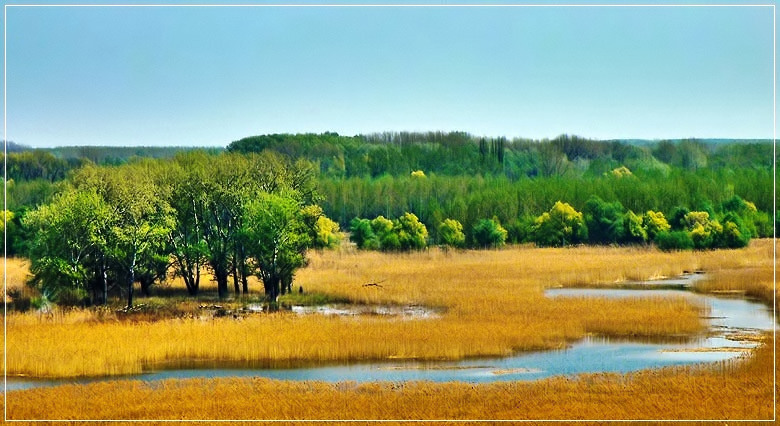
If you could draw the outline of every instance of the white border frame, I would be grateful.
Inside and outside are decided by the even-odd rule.
[[[776,186],[777,160],[776,156],[777,114],[776,94],[777,70],[776,58],[777,54],[776,5],[772,4],[220,4],[39,4],[3,4],[3,140],[4,165],[3,186],[3,219],[4,223],[3,238],[4,247],[3,268],[3,295],[6,295],[7,279],[7,221],[6,215],[7,205],[7,26],[7,11],[9,7],[41,8],[45,7],[134,8],[141,7],[164,8],[211,8],[215,7],[272,8],[461,8],[559,8],[567,7],[584,8],[664,8],[679,7],[702,8],[727,8],[764,7],[772,9],[773,24],[773,210],[777,212]],[[3,418],[5,422],[83,422],[87,423],[100,422],[209,422],[217,423],[234,422],[299,422],[303,423],[322,422],[375,422],[379,423],[394,422],[408,423],[437,422],[538,422],[542,423],[555,422],[664,422],[777,422],[777,365],[776,342],[773,347],[773,419],[712,419],[642,419],[634,420],[626,419],[614,420],[592,419],[559,419],[521,420],[503,419],[494,420],[486,419],[426,419],[406,420],[374,419],[345,420],[323,419],[285,420],[277,419],[197,419],[193,420],[181,419],[131,419],[127,420],[101,419],[49,419],[27,420],[8,419],[7,388],[7,299],[3,297],[3,312],[4,316],[3,329]],[[777,337],[777,234],[776,223],[773,216],[773,319],[775,326],[773,330],[773,344]]]

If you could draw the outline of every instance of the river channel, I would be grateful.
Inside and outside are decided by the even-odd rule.
[[[670,342],[650,342],[609,339],[592,335],[561,350],[526,352],[503,358],[424,362],[406,361],[401,362],[385,361],[379,362],[266,369],[246,368],[205,368],[152,371],[130,376],[83,379],[44,380],[7,377],[7,390],[13,390],[70,383],[86,383],[104,380],[131,380],[153,381],[176,378],[261,377],[284,380],[304,380],[334,382],[349,381],[359,382],[424,380],[437,382],[456,381],[479,383],[499,381],[533,380],[554,376],[602,372],[624,373],[644,369],[725,360],[748,355],[750,349],[757,345],[755,338],[776,326],[771,310],[761,303],[741,297],[705,295],[692,292],[692,283],[702,275],[691,274],[672,279],[631,283],[618,289],[558,288],[544,290],[547,297],[597,297],[618,298],[641,297],[683,297],[708,308],[706,319],[710,331],[699,338]],[[324,314],[303,309],[297,309],[298,314]]]

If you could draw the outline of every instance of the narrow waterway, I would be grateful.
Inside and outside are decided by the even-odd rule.
[[[288,368],[208,368],[163,370],[130,376],[77,380],[43,380],[8,378],[7,389],[12,390],[69,383],[86,383],[101,380],[130,379],[148,381],[177,378],[262,377],[285,380],[312,380],[332,382],[351,381],[357,382],[426,380],[439,382],[456,381],[479,383],[499,381],[532,380],[554,376],[601,372],[613,372],[624,373],[644,369],[725,360],[745,355],[758,344],[753,338],[768,330],[772,330],[775,323],[771,310],[762,304],[742,297],[723,297],[690,292],[692,282],[702,277],[696,275],[688,275],[668,280],[630,283],[629,288],[611,289],[567,288],[547,289],[545,293],[547,297],[601,297],[616,298],[639,297],[683,297],[707,308],[708,333],[700,338],[671,343],[645,342],[609,339],[590,336],[562,350],[523,353],[504,358],[425,362],[380,362]],[[308,309],[298,311],[314,314]],[[355,315],[345,310],[345,315]]]

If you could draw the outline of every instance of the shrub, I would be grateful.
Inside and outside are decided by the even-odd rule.
[[[542,246],[564,246],[568,244],[574,244],[586,241],[588,236],[582,213],[577,211],[569,204],[558,201],[554,205],[549,212],[544,213],[536,219],[533,229],[533,237],[536,244]]]
[[[497,219],[482,219],[474,226],[473,231],[474,241],[477,246],[482,247],[499,247],[504,245],[507,237],[507,230],[502,227]]]
[[[455,247],[462,247],[465,243],[465,235],[463,232],[463,226],[459,221],[452,219],[446,219],[437,226],[440,242],[444,245]]]
[[[671,227],[662,212],[656,212],[649,209],[642,218],[642,224],[646,232],[648,240],[653,240],[659,232],[663,232],[670,231]]]
[[[694,242],[690,234],[686,231],[662,231],[657,234],[654,241],[658,248],[665,251],[676,250],[689,250],[694,248]]]

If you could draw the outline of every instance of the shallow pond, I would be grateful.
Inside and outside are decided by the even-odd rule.
[[[412,361],[396,362],[391,361],[337,365],[326,365],[291,368],[206,368],[155,371],[132,376],[78,380],[39,380],[8,378],[7,387],[11,390],[68,383],[84,383],[101,380],[132,379],[150,381],[172,378],[259,377],[288,380],[315,380],[332,382],[401,381],[413,380],[481,382],[532,380],[553,376],[600,372],[615,372],[622,373],[650,368],[725,360],[743,355],[757,344],[749,338],[774,327],[775,322],[771,311],[760,303],[742,298],[730,298],[696,294],[686,290],[669,290],[663,279],[644,287],[612,289],[565,288],[549,289],[544,292],[549,297],[607,297],[614,298],[637,297],[684,297],[708,308],[707,320],[710,325],[710,333],[698,339],[677,342],[652,343],[589,337],[562,350],[523,353],[504,358],[451,361],[417,362]],[[688,286],[692,278],[686,276],[674,278],[674,285]],[[339,309],[325,309],[324,314],[340,314]],[[417,317],[421,312],[406,312],[409,317]],[[343,315],[355,315],[351,310]],[[314,314],[317,309],[306,312]]]

